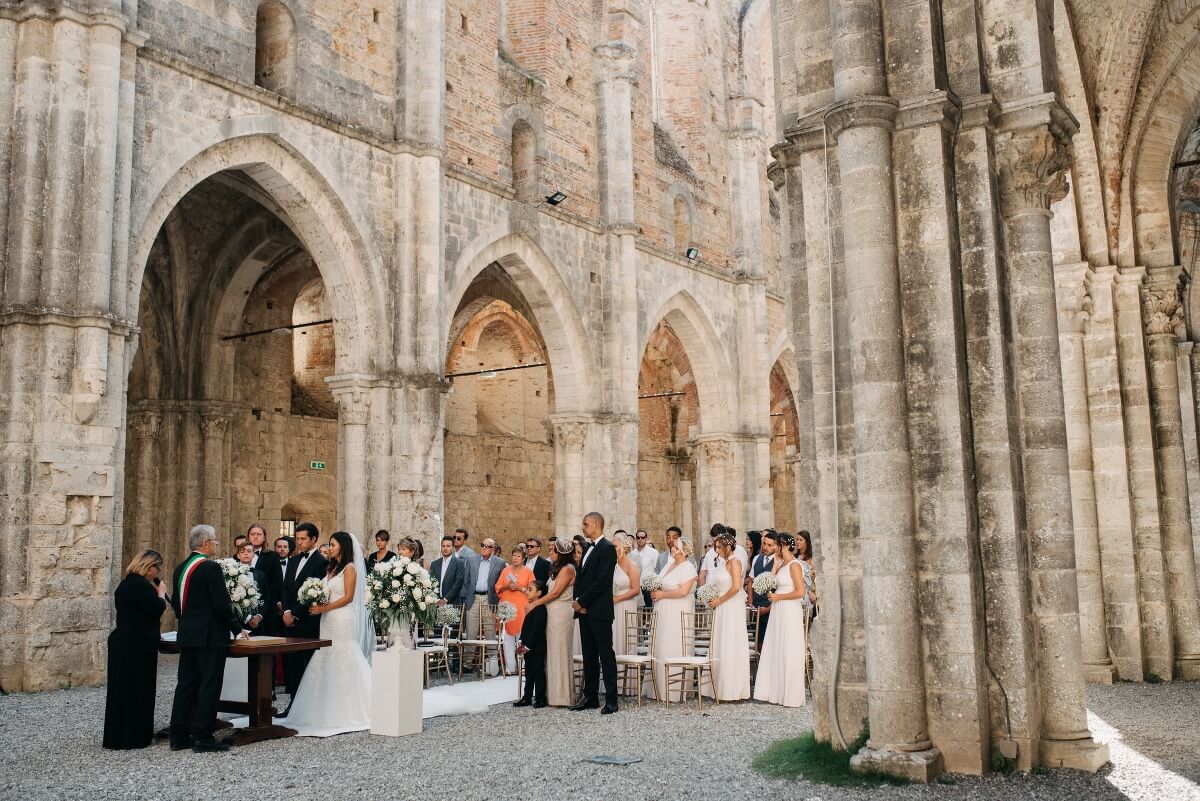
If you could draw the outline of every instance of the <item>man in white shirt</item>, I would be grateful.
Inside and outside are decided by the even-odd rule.
[[[638,529],[635,534],[636,549],[628,556],[638,565],[641,575],[656,571],[659,554],[653,545],[649,544],[646,530]],[[652,606],[649,592],[643,590],[642,595],[643,606]]]

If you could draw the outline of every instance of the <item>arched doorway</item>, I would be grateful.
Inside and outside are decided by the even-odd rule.
[[[798,457],[798,422],[794,399],[782,360],[791,356],[789,352],[773,365],[769,375],[770,393],[771,435],[770,458],[770,480],[774,514],[773,527],[781,531],[794,532],[799,529],[814,527],[812,521],[798,521],[796,498],[796,464]]]

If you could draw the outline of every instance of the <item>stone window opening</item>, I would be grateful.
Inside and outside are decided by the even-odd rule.
[[[532,126],[524,120],[518,120],[512,127],[511,145],[512,186],[516,199],[528,203],[534,203],[540,200],[538,188],[539,184],[537,171],[536,136]]]
[[[288,8],[278,0],[268,0],[259,5],[256,15],[256,41],[254,81],[256,85],[273,92],[285,95],[294,86],[296,55],[295,20]]]

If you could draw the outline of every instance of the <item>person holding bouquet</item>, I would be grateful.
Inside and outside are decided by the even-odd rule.
[[[617,562],[613,578],[613,601],[614,605],[613,640],[615,655],[627,654],[627,635],[626,630],[627,612],[637,610],[641,591],[640,586],[641,573],[639,564],[631,556],[634,546],[633,538],[627,532],[619,532],[614,537],[614,544],[617,550]]]
[[[547,644],[547,610],[545,606],[536,602],[546,594],[547,586],[544,581],[535,580],[524,590],[529,606],[523,622],[517,652],[524,656],[525,680],[522,698],[513,703],[513,707],[524,707],[543,708],[547,706],[547,685],[546,666]]]
[[[320,633],[320,617],[310,613],[308,606],[299,602],[297,593],[307,579],[324,577],[328,560],[318,550],[319,531],[316,525],[310,522],[303,522],[295,526],[296,552],[288,561],[283,584],[282,607],[281,615],[285,637],[317,638]],[[307,650],[285,654],[283,658],[286,691],[293,699],[313,652]]]
[[[533,572],[525,566],[526,550],[524,544],[518,544],[512,549],[509,565],[503,569],[495,585],[495,589],[500,602],[510,602],[516,609],[516,614],[512,619],[505,622],[502,639],[505,670],[515,673],[516,642],[520,633],[529,600],[524,590],[534,581]]]
[[[749,644],[746,636],[745,593],[743,586],[744,566],[736,550],[735,536],[726,530],[715,536],[714,547],[716,557],[714,570],[709,574],[707,587],[714,587],[716,595],[707,605],[713,610],[713,643],[715,662],[715,686],[703,691],[707,695],[714,695],[718,701],[732,701],[748,699],[750,695]]]
[[[802,564],[796,557],[797,547],[795,537],[780,531],[775,538],[779,548],[774,574],[777,581],[776,589],[767,595],[771,606],[771,624],[764,638],[753,696],[757,700],[792,707],[804,706],[805,700],[805,620],[807,600]]]
[[[670,560],[660,574],[661,588],[650,592],[655,607],[656,625],[654,649],[654,665],[655,681],[660,693],[666,691],[666,676],[663,660],[684,655],[682,651],[682,613],[694,610],[693,592],[697,579],[697,571],[690,558],[692,551],[691,543],[684,537],[677,537],[670,546]],[[651,686],[645,690],[648,697],[658,698]],[[682,700],[681,693],[678,699],[671,700]]]

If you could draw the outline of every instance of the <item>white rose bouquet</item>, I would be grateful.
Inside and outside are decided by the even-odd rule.
[[[768,571],[762,573],[755,577],[752,583],[752,588],[755,594],[765,595],[776,590],[778,586],[778,580],[774,573]]]
[[[327,602],[328,596],[326,587],[322,579],[315,577],[310,577],[304,581],[297,592],[297,599],[300,604],[306,608],[313,604],[323,605]]]
[[[218,565],[221,567],[227,591],[240,620],[244,620],[258,609],[262,601],[262,596],[249,566],[242,563],[232,558],[218,560]]]
[[[715,584],[709,583],[701,586],[696,592],[696,598],[697,602],[706,606],[712,601],[720,597],[721,593]]]
[[[517,617],[517,609],[515,605],[508,601],[502,601],[497,605],[496,614],[496,619],[502,623],[506,623],[513,620]]]
[[[435,616],[435,624],[437,628],[454,627],[458,626],[461,621],[461,616],[457,607],[448,605],[438,607]]]
[[[387,630],[400,618],[411,618],[424,625],[435,624],[437,615],[438,581],[417,563],[406,557],[401,556],[388,562],[378,562],[366,578],[366,600],[371,616],[382,629]]]
[[[662,579],[656,572],[648,571],[640,578],[640,588],[646,592],[653,592],[662,589]]]

